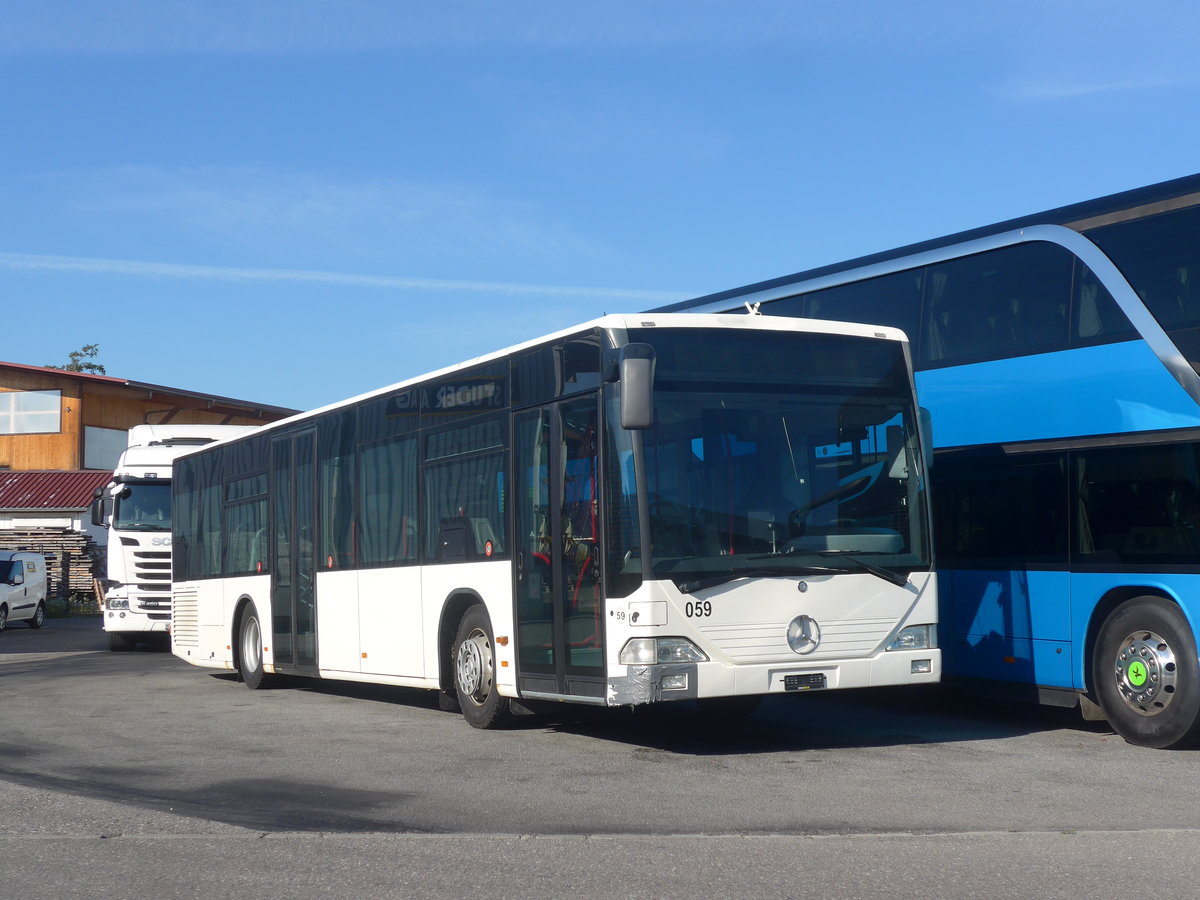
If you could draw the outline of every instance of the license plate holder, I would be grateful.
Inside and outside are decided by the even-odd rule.
[[[822,689],[827,686],[825,673],[805,673],[805,674],[784,675],[784,689],[789,692]]]

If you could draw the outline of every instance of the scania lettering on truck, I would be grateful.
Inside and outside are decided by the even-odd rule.
[[[161,633],[164,646],[171,619],[171,474],[175,457],[218,439],[234,437],[255,430],[256,426],[176,425],[141,425],[130,428],[127,448],[120,456],[110,484],[98,489],[92,505],[92,523],[108,528],[107,577],[103,580],[104,596],[102,614],[104,628],[108,633],[111,651],[132,650],[139,642]]]

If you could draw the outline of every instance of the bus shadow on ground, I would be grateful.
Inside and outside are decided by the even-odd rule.
[[[930,688],[848,690],[837,694],[767,697],[757,711],[746,717],[715,717],[691,703],[667,704],[634,709],[573,711],[570,716],[544,717],[541,726],[683,755],[712,756],[812,750],[867,748],[999,740],[1061,729],[1081,733],[1112,734],[1105,723],[1083,722],[1078,710],[1046,707],[1011,701],[987,700],[966,696],[944,687]]]
[[[999,740],[1050,731],[1112,735],[1106,723],[1085,722],[1077,709],[1054,708],[1010,700],[984,699],[942,685],[916,688],[877,688],[816,694],[767,696],[758,710],[747,716],[725,716],[705,711],[695,703],[684,701],[635,707],[601,708],[565,703],[537,704],[533,715],[514,716],[506,729],[520,731],[548,730],[686,755],[711,756]],[[282,678],[279,687],[303,688],[325,694],[435,710],[439,708],[437,695],[431,691],[355,683]]]

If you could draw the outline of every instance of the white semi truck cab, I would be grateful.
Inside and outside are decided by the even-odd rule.
[[[171,619],[171,477],[174,458],[198,446],[253,431],[257,426],[176,425],[141,425],[130,428],[127,448],[122,454],[109,484],[97,490],[92,505],[92,523],[108,528],[107,568],[102,615],[112,651],[133,650],[137,643],[162,633],[164,646]]]

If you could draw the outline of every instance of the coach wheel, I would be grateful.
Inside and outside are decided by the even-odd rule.
[[[495,682],[495,667],[494,642],[489,618],[483,607],[477,605],[469,608],[460,623],[454,643],[454,660],[455,686],[462,714],[468,723],[477,728],[491,728],[497,726],[508,716],[508,701],[497,693]]]
[[[39,602],[32,617],[27,622],[28,627],[36,629],[41,628],[44,623],[45,617],[45,610],[44,603]]]
[[[238,644],[239,650],[238,669],[244,683],[252,690],[264,687],[270,681],[264,671],[263,660],[262,629],[256,608],[252,603],[245,607],[240,623]]]
[[[1190,747],[1200,739],[1200,667],[1195,640],[1186,619],[1176,605],[1158,598],[1140,597],[1121,605],[1107,618],[1101,628],[1093,655],[1093,680],[1098,701],[1113,729],[1129,743],[1159,749]]]

